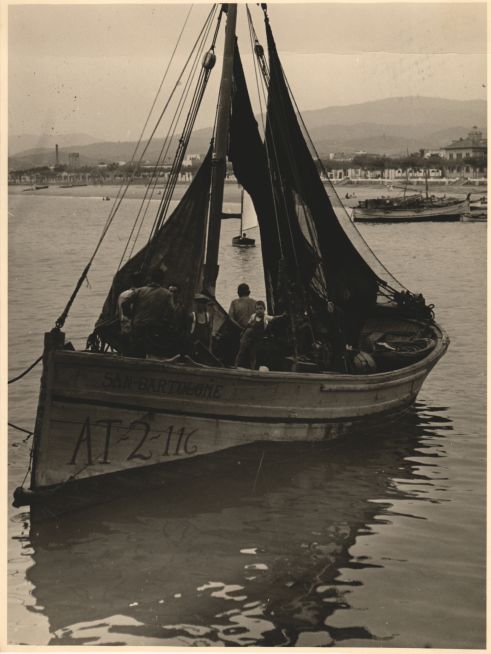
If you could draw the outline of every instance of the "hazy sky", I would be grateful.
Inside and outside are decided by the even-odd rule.
[[[137,138],[189,9],[189,5],[83,5],[66,4],[62,5],[9,5],[9,126],[11,134],[69,133],[82,132],[104,139],[123,140]],[[300,108],[305,110],[398,96],[417,95],[459,99],[486,98],[486,7],[484,3],[292,4],[268,4],[271,23],[284,68]],[[164,88],[170,88],[211,5],[193,5],[178,53]],[[254,85],[245,10],[243,6],[239,11],[239,41],[251,91]],[[197,126],[209,126],[212,122],[213,91],[221,68],[217,64]],[[261,42],[265,44],[262,13],[257,5],[250,6]]]

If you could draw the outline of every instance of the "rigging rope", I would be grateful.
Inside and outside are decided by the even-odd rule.
[[[191,66],[191,70],[171,121],[168,131],[161,148],[150,180],[146,188],[143,200],[129,236],[118,266],[119,271],[127,251],[136,227],[139,221],[138,227],[128,258],[131,258],[146,217],[158,183],[160,168],[165,162],[171,145],[175,135],[176,128],[189,92],[193,78],[196,73],[196,64],[203,52],[204,45],[208,36],[213,16],[216,11],[216,6],[214,12],[209,14],[206,23],[206,28],[202,36]],[[160,202],[162,203],[167,192],[168,181],[164,188],[164,196]],[[146,207],[140,220],[140,216],[144,206]]]
[[[211,72],[211,68],[205,66],[203,61],[202,67],[199,74],[197,83],[185,123],[181,137],[180,137],[166,188],[166,192],[161,202],[148,240],[150,241],[160,228],[164,221],[169,207],[184,157],[189,141],[200,104]],[[220,11],[217,25],[209,52],[213,54],[222,14]],[[185,103],[182,103],[177,120],[179,119]],[[201,48],[204,47],[205,36],[202,41]]]
[[[283,177],[280,171],[279,154],[274,139],[270,139],[273,151],[272,156],[271,155],[267,138],[265,138],[265,145],[267,156],[267,161],[271,186],[273,189],[273,175],[270,164],[273,163],[277,179],[280,185],[280,196],[285,214],[288,215],[288,210],[287,197],[284,186]],[[265,83],[270,87],[271,83],[270,75],[267,64],[265,60],[263,47],[260,45],[252,23],[252,17],[248,10],[248,17],[251,36],[254,34],[255,46],[253,50],[258,60],[263,77]],[[287,221],[291,247],[293,254],[297,271],[299,268],[299,260],[291,223]],[[275,216],[280,245],[280,250],[283,256],[283,249],[279,227],[278,216],[278,209],[276,205],[276,201],[274,198],[275,206]],[[295,161],[294,154],[291,150],[287,141],[285,145],[290,151],[290,160]],[[265,21],[269,21],[265,7],[263,7],[265,17]],[[309,232],[313,243],[313,236],[311,232],[311,228],[309,225]],[[327,298],[327,288],[325,288],[323,293]],[[307,298],[304,296],[304,302],[308,305]],[[273,199],[276,195],[273,191]],[[301,283],[300,288],[304,289]]]
[[[27,442],[34,432],[18,426],[11,422],[8,422],[8,426],[9,426],[15,429],[24,433],[28,434],[28,436],[21,442]]]
[[[29,373],[43,358],[43,355],[41,355],[26,369],[20,374],[13,378],[9,380],[8,379],[8,384],[11,384],[19,380]]]
[[[186,26],[193,7],[193,5],[191,5],[187,14],[176,43],[157,91],[138,139],[129,163],[131,165],[135,158],[138,148],[142,142],[143,136],[150,119],[150,117],[154,109],[172,63],[183,33]],[[113,208],[116,204],[122,191],[124,184],[124,180],[118,190],[113,206]]]
[[[113,206],[111,210],[98,242],[92,255],[82,273],[70,298],[64,310],[55,323],[57,329],[60,329],[63,325],[78,292],[95,258],[124,197],[126,192],[134,178],[139,165],[142,161],[151,141],[176,90],[201,37],[209,18],[215,12],[215,6],[213,6],[209,13],[208,17],[199,34],[192,48],[190,53],[162,111],[144,149],[143,150],[137,163],[116,206]],[[136,150],[140,146],[138,142]]]

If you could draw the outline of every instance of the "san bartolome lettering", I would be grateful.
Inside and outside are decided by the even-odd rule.
[[[102,384],[102,388],[126,391],[137,391],[157,394],[170,395],[179,395],[207,399],[220,399],[222,395],[223,385],[202,383],[186,382],[157,378],[151,377],[126,375],[115,372],[106,371]]]

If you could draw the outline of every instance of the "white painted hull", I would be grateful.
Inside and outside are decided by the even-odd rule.
[[[400,370],[369,375],[322,374],[266,372],[198,367],[167,362],[126,358],[118,356],[55,350],[48,355],[45,368],[44,385],[36,427],[31,490],[38,490],[77,480],[190,458],[258,441],[327,441],[349,433],[362,431],[404,411],[413,403],[427,375],[446,350],[449,339],[435,327],[438,344],[426,359]]]
[[[419,210],[399,209],[368,209],[361,207],[355,207],[353,210],[353,220],[356,222],[399,222],[442,221],[459,221],[461,217],[469,212],[469,204],[467,200],[462,202],[443,207],[423,208]]]

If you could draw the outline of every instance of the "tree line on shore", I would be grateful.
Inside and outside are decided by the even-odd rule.
[[[335,159],[320,157],[318,167],[320,172],[351,168],[360,169],[366,171],[381,171],[391,169],[411,170],[418,169],[435,169],[443,171],[451,164],[464,164],[483,171],[487,168],[487,161],[485,156],[477,157],[470,157],[457,161],[450,161],[437,154],[425,156],[423,150],[400,157],[389,157],[385,155],[373,154],[358,154],[344,160],[340,158]],[[98,181],[102,182],[132,175],[136,178],[149,177],[153,174],[153,164],[138,165],[134,163],[127,163],[121,164],[112,162],[105,164],[79,166],[75,168],[65,164],[60,164],[53,166],[38,166],[9,172],[9,181],[16,182],[27,176],[47,179],[52,178],[58,180],[69,177],[88,178],[92,181]],[[194,160],[189,166],[183,167],[183,172],[187,172],[193,175],[200,165],[200,161]],[[164,176],[169,172],[170,166],[160,166],[159,175]]]

